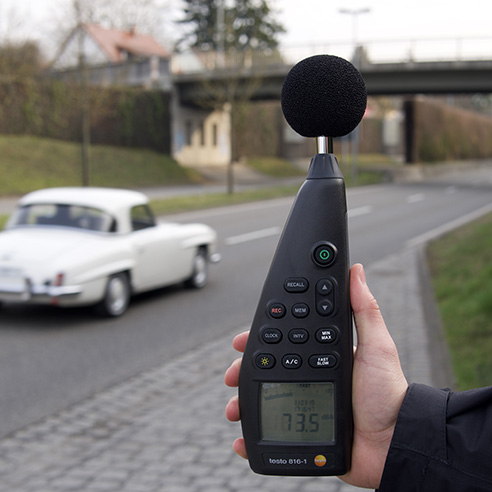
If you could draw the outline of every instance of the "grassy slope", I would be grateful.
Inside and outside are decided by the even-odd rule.
[[[13,195],[22,194],[36,189],[57,186],[76,186],[81,184],[81,149],[79,144],[29,136],[0,135],[0,195]],[[168,156],[151,151],[103,146],[92,146],[91,151],[91,161],[92,185],[97,186],[126,187],[139,187],[187,183],[197,178],[194,173],[181,167]]]
[[[439,307],[459,389],[467,389],[492,384],[492,218],[492,213],[447,235],[430,245],[428,249],[428,257]]]

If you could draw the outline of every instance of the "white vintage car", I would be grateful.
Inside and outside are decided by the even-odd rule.
[[[189,287],[202,288],[208,281],[208,261],[217,261],[216,243],[217,237],[214,230],[202,224],[157,223],[149,207],[147,197],[140,192],[105,188],[74,188],[45,189],[30,193],[22,198],[0,236],[0,302],[17,302],[71,306],[95,306],[100,313],[107,316],[120,316],[126,311],[131,295],[184,281]]]

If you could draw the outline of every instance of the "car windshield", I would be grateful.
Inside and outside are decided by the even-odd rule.
[[[15,211],[8,222],[7,227],[24,226],[56,226],[69,227],[102,232],[117,232],[117,227],[116,220],[109,214],[99,209],[83,206],[63,204],[33,204],[20,207]]]

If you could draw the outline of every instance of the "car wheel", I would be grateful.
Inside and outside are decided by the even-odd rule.
[[[109,317],[117,317],[122,315],[127,309],[130,299],[130,287],[128,275],[124,273],[119,273],[109,277],[106,288],[104,297],[100,303],[96,305],[96,311],[101,315]]]
[[[208,260],[206,250],[205,248],[199,248],[194,258],[193,257],[192,273],[191,277],[187,280],[186,279],[185,285],[190,288],[198,289],[204,287],[208,282]]]

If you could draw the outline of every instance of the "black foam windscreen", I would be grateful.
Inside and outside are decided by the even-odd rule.
[[[281,99],[282,108],[285,118],[291,127],[299,134],[306,137],[339,137],[350,133],[360,122],[365,112],[367,100],[367,93],[365,83],[360,73],[351,63],[344,59],[333,55],[315,55],[299,62],[289,71],[282,86]]]

